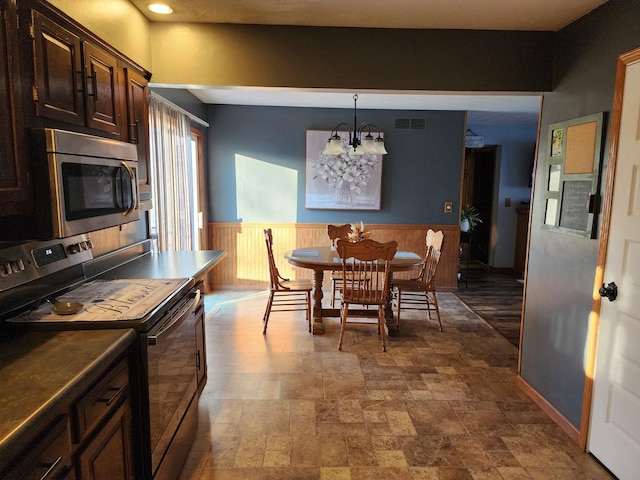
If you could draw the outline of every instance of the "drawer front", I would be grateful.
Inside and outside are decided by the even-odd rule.
[[[105,378],[98,383],[85,395],[77,402],[75,409],[76,428],[74,428],[75,437],[73,442],[78,443],[97,425],[111,412],[115,410],[129,395],[129,371],[127,359],[125,358],[115,364]]]
[[[73,478],[71,467],[71,441],[69,417],[65,414],[51,426],[42,437],[27,448],[21,457],[19,463],[12,468],[3,478],[7,480],[53,480],[61,478]],[[70,476],[64,477],[65,472]]]

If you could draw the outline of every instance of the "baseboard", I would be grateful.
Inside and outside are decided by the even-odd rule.
[[[579,444],[579,430],[571,423],[552,405],[538,392],[519,375],[516,375],[516,385],[528,396],[560,427],[575,443]]]

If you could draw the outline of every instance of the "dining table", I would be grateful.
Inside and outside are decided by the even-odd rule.
[[[342,261],[337,252],[335,247],[329,246],[318,246],[294,249],[286,252],[284,256],[288,263],[294,266],[312,270],[312,278],[313,290],[312,295],[313,303],[312,308],[313,324],[312,331],[314,335],[324,333],[323,317],[340,317],[340,308],[327,308],[322,305],[323,293],[323,281],[325,271],[342,271]],[[397,251],[393,259],[390,263],[390,277],[394,272],[414,270],[421,267],[424,258],[415,252],[405,251]],[[389,330],[398,329],[393,324],[393,313],[390,294],[385,313],[386,323]],[[355,314],[366,316],[377,316],[376,308],[369,310],[358,310]]]

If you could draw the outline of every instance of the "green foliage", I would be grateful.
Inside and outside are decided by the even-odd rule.
[[[462,208],[461,213],[461,219],[467,219],[469,223],[470,230],[473,230],[479,223],[483,223],[479,216],[479,213],[476,211],[475,206],[467,205]]]

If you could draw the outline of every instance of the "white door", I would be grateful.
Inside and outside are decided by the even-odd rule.
[[[628,58],[632,62],[627,64],[620,121],[620,129],[611,213],[611,218],[604,276],[605,283],[616,282],[618,289],[618,298],[614,301],[602,298],[596,356],[596,365],[588,447],[592,454],[622,480],[640,480],[640,49]]]

